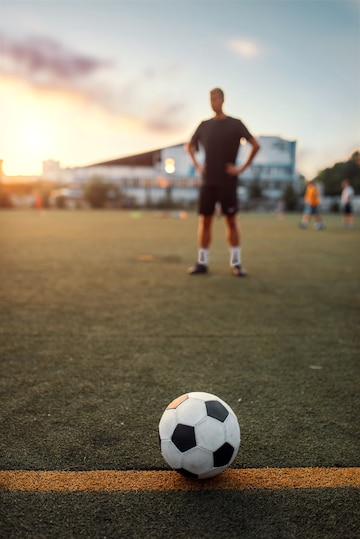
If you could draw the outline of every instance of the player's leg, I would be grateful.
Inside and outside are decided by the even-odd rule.
[[[230,249],[236,248],[240,247],[241,240],[240,237],[240,232],[237,224],[236,215],[224,215],[226,230],[226,238]],[[241,262],[238,260],[234,262]]]
[[[302,228],[307,228],[309,224],[311,216],[311,206],[305,203],[304,212],[299,226]]]
[[[230,263],[231,271],[234,276],[244,277],[246,274],[245,270],[242,268],[241,253],[241,239],[239,227],[238,227],[236,214],[231,215],[225,215],[224,217],[226,228],[226,236],[230,251]]]
[[[352,206],[350,202],[347,202],[344,209],[344,226],[348,228],[352,228],[354,225],[354,220],[355,222]]]
[[[352,228],[354,227],[355,223],[355,217],[352,205],[350,202],[349,206],[348,223],[349,227]]]
[[[313,213],[315,220],[315,228],[318,230],[323,230],[325,227],[324,222],[323,224],[322,215],[321,217],[319,206],[314,206],[313,209]]]
[[[211,243],[212,235],[212,225],[213,215],[199,215],[198,222],[198,231],[197,235],[198,241],[198,264],[208,265],[209,257],[209,248]]]
[[[209,261],[209,252],[212,236],[212,223],[216,200],[214,190],[205,185],[200,189],[199,204],[199,211],[197,235],[198,249],[198,257],[196,265],[188,269],[188,273],[191,275],[207,273]]]
[[[226,231],[226,237],[230,251],[230,265],[232,274],[236,276],[245,276],[246,273],[242,267],[241,260],[241,239],[240,230],[238,226],[237,219],[238,204],[237,197],[237,186],[234,181],[234,184],[230,184],[228,189],[222,194],[221,201],[222,209],[224,216]]]

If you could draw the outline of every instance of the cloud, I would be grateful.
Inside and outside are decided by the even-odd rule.
[[[185,106],[184,103],[177,102],[173,102],[167,103],[160,102],[153,105],[153,111],[151,115],[147,118],[145,120],[146,127],[151,130],[160,132],[163,131],[171,131],[180,127],[181,123],[177,119],[180,113],[184,113]]]
[[[86,55],[80,54],[72,50],[65,47],[60,43],[54,40],[44,37],[31,37],[21,40],[16,41],[3,35],[1,39],[3,61],[0,70],[1,73],[25,79],[35,86],[43,87],[50,86],[56,86],[63,87],[90,75],[105,67],[109,67],[112,64],[108,61],[102,60]]]
[[[227,41],[227,46],[231,51],[235,53],[239,56],[246,59],[250,59],[259,56],[261,51],[259,46],[254,42],[249,40],[238,38],[233,38]]]
[[[159,68],[149,66],[136,74],[130,79],[122,72],[115,69],[115,63],[109,60],[79,53],[56,40],[41,36],[34,36],[17,40],[1,35],[2,60],[0,68],[0,76],[23,81],[34,90],[65,94],[86,104],[90,103],[100,108],[103,112],[132,123],[142,129],[159,132],[176,130],[181,127],[180,114],[185,106],[177,99],[168,95],[162,96],[165,80],[175,77],[179,70],[179,65],[172,65]]]

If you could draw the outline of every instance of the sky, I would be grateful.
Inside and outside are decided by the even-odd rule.
[[[7,176],[41,174],[43,160],[54,159],[64,168],[83,166],[181,143],[188,140],[199,123],[212,116],[208,92],[214,87],[221,87],[225,93],[224,112],[241,119],[255,137],[273,135],[297,141],[297,170],[307,178],[314,177],[321,170],[349,158],[353,151],[360,148],[360,0],[0,0],[0,158]]]

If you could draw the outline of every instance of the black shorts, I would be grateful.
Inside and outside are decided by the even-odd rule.
[[[351,215],[353,212],[352,208],[352,204],[349,202],[348,202],[344,205],[343,209],[343,213],[346,215]]]
[[[200,189],[198,211],[199,215],[213,215],[215,208],[217,202],[221,205],[222,213],[225,215],[235,215],[238,211],[237,188],[237,184],[236,180],[229,180],[228,185],[202,185]]]

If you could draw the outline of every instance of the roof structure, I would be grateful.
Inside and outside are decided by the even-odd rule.
[[[90,167],[99,166],[126,166],[147,167],[151,167],[158,162],[161,161],[161,149],[156,149],[148,152],[127,156],[108,161],[96,163],[87,166],[86,168]]]

